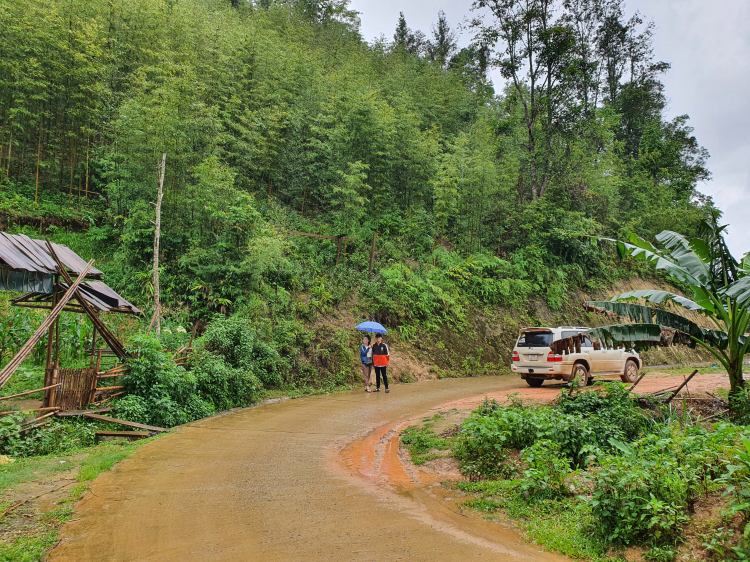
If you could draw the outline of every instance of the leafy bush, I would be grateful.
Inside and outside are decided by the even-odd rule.
[[[561,449],[558,444],[546,439],[540,439],[522,452],[522,461],[528,465],[523,474],[524,478],[522,489],[530,495],[538,497],[558,497],[566,495],[571,491],[565,486],[570,471],[570,467],[567,459],[561,457]]]
[[[272,345],[262,340],[254,329],[250,327],[245,319],[236,316],[228,318],[217,317],[208,327],[203,339],[203,350],[213,354],[222,357],[227,367],[248,375],[253,375],[266,388],[279,387],[283,382],[287,368],[286,363]],[[249,378],[242,388],[235,388],[228,391],[237,391],[236,396],[240,403],[246,402],[245,394],[252,386],[254,391],[258,390],[257,384]],[[195,367],[202,376],[211,376],[200,362],[205,359],[205,355],[201,353]],[[209,360],[215,369],[219,364]]]
[[[662,544],[673,541],[692,512],[699,493],[708,492],[712,484],[723,472],[722,466],[731,445],[738,439],[740,429],[729,424],[718,424],[714,431],[709,431],[698,426],[685,428],[673,423],[630,444],[611,439],[615,451],[600,458],[601,468],[591,474],[593,494],[590,504],[594,515],[598,522],[597,533],[617,544],[631,544],[635,542]]]
[[[128,398],[122,410],[124,414],[136,416],[141,422],[144,418],[143,409],[148,413],[148,423],[164,427],[171,427],[210,415],[215,408],[198,395],[198,382],[194,374],[175,364],[170,355],[164,352],[160,340],[153,335],[140,335],[135,337],[129,351],[134,353],[135,358],[129,361],[130,370],[124,378],[124,386],[129,395],[141,398]]]

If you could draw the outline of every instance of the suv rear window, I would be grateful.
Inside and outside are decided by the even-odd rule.
[[[548,347],[552,344],[554,336],[552,332],[526,332],[521,335],[517,343],[517,347]]]

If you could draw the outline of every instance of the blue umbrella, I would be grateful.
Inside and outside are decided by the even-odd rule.
[[[388,334],[387,330],[379,323],[375,322],[367,321],[369,322],[364,322],[355,327],[356,329],[361,331],[385,334]]]

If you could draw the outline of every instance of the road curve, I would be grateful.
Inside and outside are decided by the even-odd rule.
[[[522,542],[519,536],[505,526],[481,522],[477,531],[461,522],[466,518],[443,506],[456,502],[436,503],[434,509],[386,487],[372,485],[336,460],[339,453],[349,443],[450,401],[518,388],[518,377],[485,377],[416,383],[392,387],[391,393],[368,394],[358,391],[298,399],[230,412],[190,424],[145,446],[94,481],[90,490],[76,507],[74,519],[62,528],[60,544],[50,553],[49,561],[217,561],[406,560],[413,561],[516,560],[555,561],[563,558]]]

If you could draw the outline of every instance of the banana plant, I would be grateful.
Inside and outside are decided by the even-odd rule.
[[[630,257],[645,260],[659,270],[663,270],[677,284],[688,288],[693,298],[687,298],[668,291],[658,290],[631,291],[613,296],[609,301],[589,301],[587,308],[607,311],[636,323],[674,329],[685,335],[678,339],[705,348],[722,364],[730,378],[730,393],[736,394],[743,385],[743,363],[750,341],[747,334],[750,329],[750,252],[739,263],[730,253],[724,238],[726,226],[718,226],[718,213],[700,227],[698,237],[690,239],[671,231],[664,231],[656,236],[658,247],[634,234],[629,235],[628,242],[599,238],[616,244],[623,259]],[[705,329],[682,315],[638,303],[640,301],[656,304],[671,303],[683,309],[702,314],[712,322],[716,329]]]

